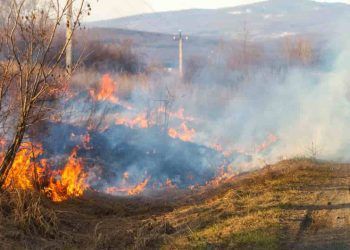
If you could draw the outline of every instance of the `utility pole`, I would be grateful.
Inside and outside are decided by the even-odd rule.
[[[180,78],[184,77],[183,76],[183,40],[182,33],[180,30],[179,35],[179,70]]]
[[[66,41],[67,45],[66,52],[66,69],[69,75],[73,74],[72,73],[73,55],[73,36],[72,38],[73,32],[73,0],[67,0],[67,8],[68,6],[66,17],[66,26],[67,24],[66,31]]]
[[[181,30],[179,30],[179,34],[178,37],[174,36],[174,39],[175,41],[178,40],[179,52],[179,74],[180,78],[183,78],[183,40],[184,38]],[[188,40],[188,36],[185,36],[185,40]]]

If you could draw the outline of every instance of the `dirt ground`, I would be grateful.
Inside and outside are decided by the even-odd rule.
[[[310,201],[306,204],[301,205],[291,206],[291,216],[285,219],[286,226],[289,227],[294,234],[290,246],[296,249],[350,249],[350,166],[346,165],[333,165],[328,167],[330,172],[330,176],[326,181],[326,183],[320,184],[316,181],[305,186],[303,191],[310,197]]]

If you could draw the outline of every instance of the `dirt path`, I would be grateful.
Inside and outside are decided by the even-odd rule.
[[[309,205],[303,206],[297,209],[302,211],[295,223],[299,224],[294,228],[297,228],[291,248],[296,249],[350,249],[350,166],[338,166],[333,168],[332,178],[330,178],[331,182],[324,186],[314,187],[317,194],[313,202]]]

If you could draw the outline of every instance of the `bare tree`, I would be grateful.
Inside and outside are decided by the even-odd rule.
[[[1,23],[0,52],[0,135],[6,142],[0,165],[0,189],[2,188],[13,163],[16,155],[29,129],[35,125],[50,118],[55,111],[55,106],[68,80],[63,66],[65,52],[72,37],[63,43],[56,43],[57,36],[64,28],[64,19],[68,10],[68,3],[64,4],[59,0],[45,0],[36,2],[29,0],[5,0],[2,6],[2,13],[8,13]],[[75,13],[72,28],[73,32],[77,29],[85,7],[85,0],[79,0],[79,5]]]
[[[224,50],[228,57],[227,61],[228,67],[233,70],[241,70],[247,76],[249,73],[249,68],[260,63],[263,56],[263,49],[257,44],[252,41],[251,34],[246,20],[243,24],[243,28],[238,40],[236,46],[229,46],[228,50]]]
[[[307,39],[302,37],[290,38],[292,37],[286,37],[283,42],[283,52],[288,64],[295,63],[300,63],[304,65],[308,65],[312,63],[315,59],[315,55],[313,46],[310,40]]]

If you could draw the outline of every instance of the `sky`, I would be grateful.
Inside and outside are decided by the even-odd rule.
[[[88,0],[91,4],[93,9],[91,16],[85,21],[92,21],[109,19],[147,13],[166,11],[186,9],[197,8],[212,9],[237,6],[251,3],[265,1],[263,0]],[[341,2],[350,4],[350,0],[321,0],[318,2]]]

